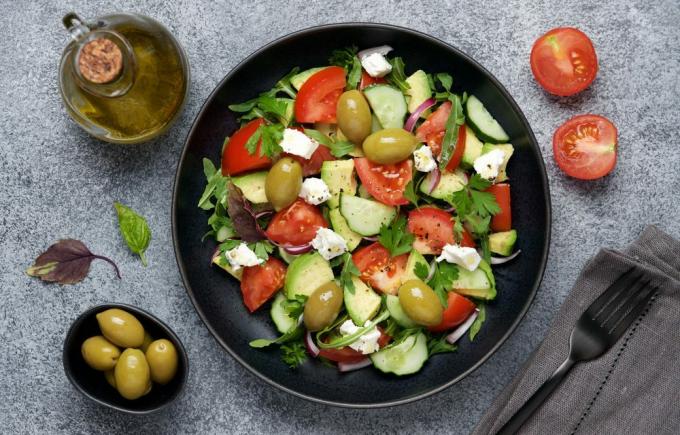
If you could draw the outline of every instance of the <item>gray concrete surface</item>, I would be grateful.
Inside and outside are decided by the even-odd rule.
[[[364,6],[348,1],[233,2],[137,0],[131,1],[2,2],[0,48],[0,356],[0,431],[7,433],[95,433],[99,432],[196,433],[467,433],[542,338],[583,263],[602,246],[620,247],[635,237],[647,223],[655,223],[680,238],[679,202],[680,72],[680,4],[676,1],[589,1],[531,2],[523,0],[492,0],[484,2],[376,1]],[[547,164],[553,200],[554,228],[549,263],[542,287],[524,322],[507,342],[484,366],[456,386],[425,400],[398,408],[365,411],[330,408],[296,399],[258,381],[218,347],[194,311],[180,281],[171,244],[170,211],[172,180],[184,137],[195,114],[216,83],[245,56],[270,40],[311,25],[354,20],[391,23],[423,30],[460,48],[484,64],[514,95],[534,129]],[[88,18],[116,10],[146,13],[167,25],[186,48],[192,65],[191,95],[183,115],[165,136],[151,144],[129,148],[101,143],[86,135],[66,116],[57,89],[57,65],[67,37],[59,21],[71,9]],[[167,321],[186,343],[192,364],[188,387],[181,399],[158,415],[131,417],[98,406],[78,394],[65,379],[61,363],[61,342],[70,323],[85,308],[104,301],[121,301],[145,307]],[[527,58],[532,43],[542,32],[559,25],[577,25],[593,38],[600,61],[600,71],[593,87],[574,98],[560,99],[546,95],[532,79]],[[612,177],[585,184],[566,178],[553,163],[551,143],[553,130],[569,116],[585,112],[603,113],[619,127],[620,160]],[[123,281],[115,280],[108,264],[95,263],[88,279],[76,286],[47,285],[22,273],[38,253],[56,239],[67,236],[84,240],[93,251],[113,257],[122,269]],[[112,201],[121,200],[147,217],[153,231],[146,270],[128,250],[118,235]]]

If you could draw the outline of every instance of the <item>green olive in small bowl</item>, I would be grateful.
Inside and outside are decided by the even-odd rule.
[[[188,360],[186,351],[178,336],[164,323],[152,314],[130,305],[109,303],[92,307],[83,313],[74,321],[65,338],[63,353],[63,363],[66,376],[78,391],[99,404],[124,412],[134,414],[146,414],[160,410],[175,400],[183,390],[188,376]],[[140,370],[135,364],[134,357],[146,364],[146,372],[150,372],[145,353],[152,344],[151,340],[162,343],[161,350],[170,349],[173,353],[173,364],[169,373],[162,352],[160,357],[157,349],[151,358],[156,368],[161,363],[163,383],[152,382],[150,375],[148,380],[150,388],[140,392],[138,386],[134,385],[134,378]],[[111,324],[120,323],[120,315],[123,321],[124,328],[130,328],[129,320],[133,322],[132,329],[121,331],[126,338],[133,337],[131,342],[120,341],[119,330],[112,329]],[[115,367],[122,358],[127,362],[127,367],[119,367],[117,379]],[[134,348],[127,348],[119,343],[140,345]],[[112,386],[121,381],[125,384],[116,387]],[[125,398],[119,390],[123,391],[130,398]],[[141,325],[144,331],[138,331]]]

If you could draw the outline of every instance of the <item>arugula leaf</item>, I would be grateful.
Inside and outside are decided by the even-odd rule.
[[[344,263],[339,278],[341,287],[346,290],[351,294],[354,294],[355,290],[354,282],[353,284],[352,279],[353,276],[359,276],[360,272],[354,263],[352,257],[350,253],[346,253],[342,256]]]
[[[347,81],[347,88],[351,90],[357,88],[361,78],[362,69],[360,60],[357,55],[358,48],[355,46],[345,48],[333,51],[329,60],[329,64],[342,67],[348,72]]]
[[[446,122],[446,130],[441,147],[441,152],[439,160],[439,166],[441,170],[444,170],[448,164],[454,153],[459,133],[459,128],[464,124],[465,120],[460,97],[452,93],[449,99],[452,104],[451,111]]]
[[[407,221],[405,216],[399,215],[392,223],[391,225],[383,224],[378,237],[378,241],[386,248],[390,251],[391,256],[397,256],[411,251],[414,238],[413,234],[407,230]]]
[[[332,155],[338,158],[342,157],[348,154],[354,150],[355,146],[352,142],[346,141],[334,140],[317,130],[311,129],[305,129],[304,133],[311,138],[330,149]]]
[[[120,232],[132,252],[139,255],[143,266],[147,267],[147,261],[145,256],[145,252],[149,244],[151,237],[151,231],[144,217],[138,214],[128,207],[118,202],[114,202],[114,206],[117,212]]]
[[[283,151],[282,150],[280,143],[283,137],[283,132],[285,128],[282,124],[261,124],[258,128],[248,140],[244,146],[250,155],[256,154],[258,142],[261,140],[260,150],[259,154],[264,157],[273,158]]]
[[[453,80],[451,75],[447,73],[437,73],[436,76],[437,80],[441,83],[442,87],[449,93],[452,86]]]
[[[204,158],[203,163],[204,172],[207,182],[206,187],[198,203],[198,207],[204,210],[209,210],[215,207],[215,205],[212,201],[212,197],[215,196],[219,198],[218,194],[224,192],[228,178],[223,176],[220,170],[217,169],[211,160]]]
[[[405,65],[401,57],[396,57],[389,59],[389,63],[392,65],[392,70],[386,77],[388,82],[393,85],[399,88],[403,92],[404,92],[410,89],[410,85],[406,81],[406,75],[404,71]]]
[[[430,269],[428,265],[420,262],[416,262],[414,269],[414,273],[420,280],[425,281],[429,274]]]
[[[295,68],[278,81],[273,88],[268,91],[262,93],[257,97],[242,103],[234,104],[228,106],[230,110],[239,113],[244,113],[240,118],[241,123],[242,122],[258,118],[265,118],[278,121],[287,126],[292,120],[288,114],[296,96],[296,92],[290,81],[293,76],[299,72],[299,68]],[[285,93],[289,98],[276,97],[280,93]]]
[[[82,281],[88,274],[91,262],[96,259],[104,260],[113,266],[117,276],[121,280],[121,276],[117,266],[112,260],[106,257],[94,254],[89,250],[83,242],[73,239],[63,239],[52,245],[44,252],[39,255],[32,265],[25,271],[29,276],[38,277],[47,282],[56,282],[60,284],[73,284]]]
[[[407,184],[404,191],[404,197],[410,201],[415,207],[418,207],[418,203],[419,197],[415,190],[415,185],[413,181],[413,179],[411,179]]]
[[[306,347],[302,341],[296,341],[289,343],[283,344],[280,349],[281,349],[281,357],[284,362],[293,370],[306,361],[307,357]]]
[[[269,346],[273,344],[279,344],[289,342],[298,338],[302,336],[303,328],[297,327],[293,328],[279,337],[275,339],[260,339],[252,340],[249,345],[254,348],[264,348]]]
[[[279,80],[271,90],[266,93],[268,95],[274,96],[281,92],[285,93],[291,98],[296,98],[297,93],[291,82],[291,78],[296,75],[297,75],[300,70],[299,67],[295,67],[287,74]]]
[[[456,265],[446,262],[434,262],[434,273],[428,284],[434,291],[437,296],[444,307],[448,307],[448,292],[451,288],[455,280],[458,279],[458,268]]]
[[[325,146],[330,147],[333,143],[332,139],[327,136],[321,132],[317,130],[313,129],[304,129],[304,133],[311,138],[321,144]]]
[[[304,311],[304,306],[308,298],[307,296],[301,295],[295,295],[295,299],[287,299],[282,303],[284,311],[288,314],[288,316],[297,321]]]
[[[457,350],[456,346],[447,342],[446,339],[446,334],[438,338],[431,337],[428,341],[428,353],[430,357],[436,354],[444,353],[453,352]]]
[[[474,321],[470,328],[469,337],[470,341],[474,341],[475,338],[479,332],[483,323],[484,323],[486,318],[486,314],[485,305],[480,302],[477,307],[478,311],[479,310],[477,318]]]

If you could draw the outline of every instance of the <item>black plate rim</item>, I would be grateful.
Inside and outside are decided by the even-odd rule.
[[[457,48],[435,37],[419,31],[392,24],[365,22],[343,22],[313,26],[284,35],[262,46],[237,64],[215,87],[199,110],[186,137],[174,179],[171,212],[171,220],[173,244],[176,260],[184,286],[195,310],[215,340],[225,350],[239,363],[257,377],[272,386],[295,396],[309,401],[337,407],[361,409],[372,409],[396,406],[414,402],[433,395],[450,387],[469,375],[480,367],[504,344],[523,319],[534,300],[543,278],[549,253],[552,222],[552,210],[547,172],[540,148],[533,132],[524,114],[515,100],[502,84],[485,68],[471,57]],[[519,315],[506,332],[491,349],[470,368],[458,376],[431,390],[404,399],[360,404],[342,401],[328,400],[301,393],[278,383],[261,373],[250,365],[235,352],[218,335],[199,306],[187,277],[178,242],[177,207],[178,185],[189,143],[205,110],[212,102],[222,87],[235,73],[240,67],[272,46],[289,39],[322,30],[361,26],[400,31],[420,37],[442,46],[460,56],[480,70],[496,87],[508,101],[526,129],[532,146],[539,157],[539,166],[541,170],[541,180],[545,189],[544,198],[546,205],[546,217],[545,243],[541,257],[539,272],[531,289],[530,296]]]

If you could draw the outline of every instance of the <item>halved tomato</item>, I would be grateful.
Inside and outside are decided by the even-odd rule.
[[[225,175],[234,175],[243,172],[270,167],[272,163],[271,159],[260,155],[261,144],[261,140],[257,143],[257,147],[255,153],[251,155],[245,147],[246,142],[265,121],[259,117],[249,122],[231,136],[224,149],[222,157],[222,173]]]
[[[396,257],[391,257],[389,251],[377,241],[371,244],[358,250],[352,255],[352,259],[361,274],[360,278],[374,289],[386,294],[396,294],[401,284],[401,278],[405,271],[406,264],[408,260],[408,254],[403,254]]]
[[[279,244],[290,246],[297,246],[306,244],[310,242],[315,238],[318,228],[329,226],[319,209],[313,205],[306,203],[303,199],[298,199],[288,207],[276,213],[269,224],[265,233],[269,239]]]
[[[399,205],[405,205],[410,202],[404,197],[404,193],[406,186],[412,177],[412,163],[409,159],[396,164],[382,165],[371,162],[365,158],[355,158],[354,161],[356,171],[363,185],[371,196],[377,200],[385,204],[394,206]]]
[[[306,177],[320,173],[321,167],[324,161],[337,160],[331,153],[329,148],[323,145],[319,145],[318,147],[309,159],[306,159],[300,156],[285,154],[301,163],[304,178]]]
[[[355,350],[348,346],[336,349],[320,349],[319,356],[335,362],[349,362],[347,363],[358,362],[367,357],[360,352]],[[378,326],[381,335],[378,341],[380,348],[385,347],[391,339],[390,335],[385,334],[382,328]]]
[[[489,187],[486,191],[493,194],[500,209],[500,212],[492,217],[490,226],[493,231],[508,231],[512,229],[511,197],[510,192],[510,185],[506,183],[499,184],[495,184]]]
[[[439,255],[446,244],[453,244],[457,243],[455,238],[454,229],[454,217],[445,211],[433,206],[424,206],[409,212],[407,228],[415,237],[413,244],[414,249],[423,254],[430,254]],[[475,244],[473,239],[466,229],[463,229],[462,240],[458,243],[462,246],[474,247]]]
[[[574,117],[568,120],[556,130],[553,139],[554,158],[559,167],[567,174],[578,179],[589,180],[600,178],[610,173],[616,165],[617,157],[617,130],[613,123],[606,118],[598,115],[587,114]]]
[[[345,70],[341,67],[335,66],[331,66],[320,71],[313,75],[303,84],[298,93],[295,102],[295,118],[298,123],[312,123],[317,122],[332,123],[336,123],[336,110],[337,102],[346,85]]]
[[[531,70],[538,83],[547,91],[553,94],[561,96],[567,96],[575,94],[587,88],[595,79],[598,69],[597,56],[591,40],[581,31],[575,28],[564,27],[551,30],[537,39],[532,48],[530,58]]]
[[[453,328],[464,322],[472,313],[475,310],[476,306],[472,301],[454,292],[449,292],[447,299],[447,307],[443,313],[442,322],[438,325],[427,328],[433,332],[442,332]]]
[[[428,144],[431,149],[433,154],[437,156],[441,155],[441,147],[446,131],[446,123],[451,111],[452,103],[448,101],[439,106],[439,108],[429,116],[426,120],[416,131],[416,137],[420,140]],[[465,150],[466,130],[464,125],[460,125],[458,136],[453,154],[446,167],[446,170],[452,172],[458,167],[462,159]]]
[[[275,294],[283,285],[286,272],[286,267],[282,261],[270,256],[266,262],[261,265],[244,268],[240,286],[244,303],[250,312],[254,312]]]
[[[359,89],[362,90],[369,86],[376,84],[382,84],[387,82],[384,77],[373,77],[369,75],[366,71],[362,69],[362,73],[360,82]]]

